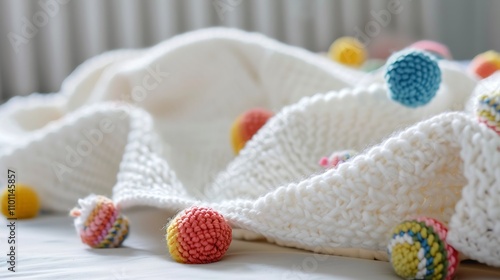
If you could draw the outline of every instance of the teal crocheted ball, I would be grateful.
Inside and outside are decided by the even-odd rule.
[[[439,89],[441,81],[441,71],[435,57],[424,51],[408,49],[396,53],[391,56],[388,61],[385,75],[385,79],[389,90],[388,93],[391,99],[405,106],[413,108],[425,105],[433,99]]]

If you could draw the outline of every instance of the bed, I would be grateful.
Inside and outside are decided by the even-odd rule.
[[[282,247],[263,242],[252,242],[233,240],[230,248],[223,261],[206,265],[187,265],[174,262],[168,254],[163,237],[164,230],[155,226],[166,221],[166,214],[150,208],[139,208],[127,213],[133,224],[130,235],[123,248],[111,249],[91,249],[82,244],[76,236],[71,218],[64,215],[52,215],[46,214],[32,220],[18,221],[17,224],[18,260],[16,273],[8,272],[5,261],[0,264],[2,279],[8,279],[12,277],[44,279],[114,279],[119,280],[134,279],[313,279],[400,279],[394,273],[389,263],[380,261],[358,259],[326,255],[318,255],[305,251]],[[462,263],[456,279],[500,279],[500,270],[475,263]],[[7,231],[2,230],[0,236],[2,252],[6,249]],[[8,222],[2,217],[2,228]],[[146,221],[139,217],[149,217]]]

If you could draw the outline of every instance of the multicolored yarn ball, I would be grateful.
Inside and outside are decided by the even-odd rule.
[[[183,211],[174,218],[168,226],[166,238],[169,252],[174,260],[181,263],[196,264],[212,263],[220,260],[227,251],[232,240],[232,229],[221,214],[210,208],[202,207],[192,207]]]
[[[4,216],[8,218],[25,219],[33,218],[37,216],[40,210],[40,202],[37,194],[34,189],[26,185],[20,184],[16,184],[14,185],[10,185],[10,187],[5,188],[1,195],[0,204],[1,211]]]
[[[476,106],[476,114],[480,122],[483,123],[496,132],[500,135],[500,90],[492,93],[480,95],[478,98]]]
[[[81,208],[76,208],[70,211],[70,215],[76,218],[74,222],[77,232],[80,236],[82,242],[93,248],[112,248],[119,247],[127,237],[129,232],[129,222],[126,216],[121,215],[119,210],[111,200],[103,196],[90,195],[87,198],[78,200]]]
[[[458,252],[446,242],[447,232],[447,228],[442,224],[436,220],[431,218],[422,217],[412,220],[406,221],[396,226],[392,232],[393,234],[388,246],[388,253],[391,264],[397,274],[406,279],[452,279],[459,263]]]
[[[469,66],[470,71],[474,73],[481,78],[486,78],[488,77],[500,69],[500,53],[491,50],[484,53],[477,55],[471,62]]]
[[[450,51],[448,47],[441,43],[433,41],[427,40],[422,40],[414,43],[410,45],[410,48],[417,49],[429,52],[433,54],[438,58],[441,59],[445,59],[452,60],[452,56]]]
[[[386,69],[385,78],[389,90],[388,94],[391,99],[405,106],[414,108],[425,105],[433,99],[439,89],[441,81],[441,71],[436,59],[431,55],[423,51],[408,49],[393,54],[388,60]]]
[[[319,163],[322,167],[327,168],[335,168],[342,163],[346,162],[357,154],[357,152],[352,150],[346,150],[344,151],[339,151],[332,153],[329,157],[325,157],[321,158]]]
[[[347,65],[353,67],[360,67],[365,61],[367,56],[367,52],[364,45],[357,39],[353,37],[341,37],[333,42],[329,49],[328,56],[333,60],[341,64]]]
[[[239,152],[252,137],[256,134],[259,129],[263,127],[268,120],[274,115],[274,113],[265,109],[259,108],[255,108],[247,111],[238,117],[233,124],[231,128],[231,141],[235,154],[238,154]]]

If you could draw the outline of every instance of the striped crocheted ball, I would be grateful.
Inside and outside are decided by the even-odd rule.
[[[272,117],[274,113],[270,111],[260,108],[255,108],[245,112],[236,119],[231,128],[231,142],[235,153],[238,154],[239,152],[260,128],[264,126],[267,121]]]
[[[444,225],[434,219],[422,217],[417,219],[403,222],[394,228],[392,238],[389,243],[388,248],[388,253],[391,264],[397,274],[406,279],[452,279],[459,263],[458,252],[446,242],[447,230]]]
[[[469,66],[470,71],[474,73],[481,78],[486,78],[496,72],[500,70],[500,53],[491,50],[480,54],[474,57]]]
[[[499,134],[500,134],[500,91],[498,91],[493,93],[480,95],[478,98],[476,106],[476,114],[480,122],[485,124]]]
[[[451,60],[452,56],[450,51],[448,47],[438,42],[427,40],[422,40],[416,42],[411,45],[410,44],[410,48],[418,49],[426,51],[431,53],[435,55],[437,58],[442,59],[446,59]]]
[[[84,199],[80,199],[79,202],[81,208],[75,208],[70,213],[71,216],[76,217],[75,222],[75,227],[81,238],[82,242],[93,248],[112,248],[119,247],[127,237],[129,230],[129,223],[127,218],[120,214],[120,212],[111,200],[103,196],[98,196],[92,195]]]
[[[232,229],[221,214],[210,208],[200,207],[192,207],[183,211],[174,218],[168,226],[166,238],[169,252],[174,260],[181,263],[196,264],[212,263],[220,260],[227,251],[232,240]]]
[[[441,71],[435,58],[431,55],[423,51],[407,49],[396,53],[391,56],[387,63],[385,78],[389,90],[388,94],[391,99],[405,106],[414,108],[425,105],[433,99],[439,89],[441,81]]]
[[[332,60],[342,64],[354,67],[360,67],[365,61],[367,56],[367,52],[364,45],[357,39],[353,37],[341,37],[334,41],[330,47],[328,55]]]
[[[321,158],[319,164],[324,167],[327,168],[335,168],[342,163],[346,162],[357,154],[357,152],[353,150],[346,150],[344,151],[337,151],[331,154],[329,157],[325,157]]]

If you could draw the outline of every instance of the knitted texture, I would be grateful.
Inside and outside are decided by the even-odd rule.
[[[394,228],[392,236],[388,246],[388,252],[390,261],[397,274],[406,279],[452,279],[459,263],[457,251],[446,243],[447,230],[444,225],[436,220],[429,218],[421,217],[414,220],[405,221]]]
[[[387,68],[385,76],[389,89],[389,97],[405,106],[412,107],[417,107],[427,104],[435,95],[439,88],[441,81],[441,71],[435,59],[430,55],[424,52],[410,49],[401,51],[392,55],[387,62]]]
[[[70,213],[71,216],[75,217],[75,227],[81,238],[82,242],[93,248],[110,248],[119,247],[126,238],[129,231],[129,223],[127,217],[120,215],[119,211],[111,200],[102,196],[94,196],[90,196],[78,202],[83,209],[74,208]]]
[[[324,167],[327,168],[334,168],[338,166],[340,164],[345,162],[356,155],[357,153],[358,152],[352,150],[348,150],[346,151],[339,151],[332,153],[329,157],[325,157],[321,158],[319,164]]]
[[[27,219],[32,218],[38,215],[40,208],[40,202],[36,191],[32,188],[28,186],[21,184],[8,184],[15,187],[5,188],[3,191],[0,198],[0,205],[1,211],[4,216],[8,218]]]
[[[178,262],[192,264],[199,264],[215,262],[221,260],[228,248],[232,239],[232,229],[224,219],[224,217],[212,209],[200,207],[191,207],[177,215],[168,225],[166,238],[169,251],[173,259]]]
[[[484,81],[486,92],[479,90],[479,94],[475,103],[475,112],[483,128],[487,131],[482,134],[476,134],[474,139],[475,147],[463,152],[464,159],[474,163],[473,168],[466,169],[465,173],[468,177],[468,185],[462,190],[462,199],[457,203],[456,212],[450,221],[448,241],[453,247],[471,258],[493,266],[500,266],[500,202],[498,198],[500,191],[500,174],[497,169],[500,164],[500,158],[499,154],[500,148],[498,131],[500,126],[499,109],[499,103],[500,75],[493,76],[493,87],[489,78]]]
[[[410,48],[418,49],[429,52],[435,55],[439,58],[442,58],[451,60],[452,56],[450,51],[448,47],[441,43],[433,41],[427,40],[422,40],[414,43],[410,45]]]
[[[23,171],[23,180],[36,187],[44,209],[66,212],[78,198],[94,193],[110,196],[121,210],[137,206],[149,206],[174,211],[194,206],[209,207],[221,214],[234,229],[234,237],[261,236],[280,245],[302,248],[323,253],[369,258],[386,259],[387,236],[395,225],[416,215],[433,217],[444,223],[457,216],[450,224],[448,242],[461,246],[460,251],[477,251],[473,258],[482,261],[494,259],[494,248],[499,248],[497,228],[487,225],[499,223],[496,213],[481,206],[487,199],[493,206],[495,196],[478,197],[474,192],[479,189],[494,194],[500,183],[495,167],[500,165],[494,154],[499,145],[498,135],[471,115],[463,111],[477,82],[452,62],[441,59],[442,83],[433,99],[425,105],[417,108],[402,106],[389,98],[383,75],[377,71],[371,74],[354,71],[302,50],[284,45],[261,36],[233,30],[210,29],[176,37],[131,58],[88,65],[69,79],[62,94],[16,98],[0,108],[0,120],[10,125],[1,127],[0,170],[8,165]],[[243,148],[235,157],[228,134],[232,123],[242,112],[255,107],[268,108],[276,113]],[[335,168],[324,170],[317,161],[331,151],[356,150],[358,155]],[[26,109],[39,122],[26,124],[20,116]],[[471,220],[467,213],[480,213],[481,220]],[[159,81],[155,87],[150,86],[155,76]],[[77,98],[73,96],[75,87],[79,89]]]
[[[231,143],[232,143],[234,152],[237,154],[244,146],[263,125],[273,116],[273,112],[264,109],[258,108],[253,109],[249,110],[238,117],[233,124],[231,128]]]

